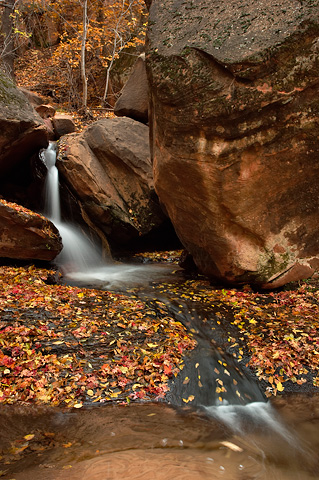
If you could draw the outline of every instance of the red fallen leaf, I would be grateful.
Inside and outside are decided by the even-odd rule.
[[[164,365],[164,373],[167,375],[171,375],[172,373],[172,369],[171,365]]]
[[[11,357],[9,357],[6,355],[4,355],[0,360],[0,364],[5,365],[3,366],[8,366],[8,367],[12,365],[13,365],[14,361]]]

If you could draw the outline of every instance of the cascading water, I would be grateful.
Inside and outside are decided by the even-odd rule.
[[[250,432],[261,434],[263,438],[275,436],[286,442],[293,448],[300,448],[298,441],[281,420],[269,401],[267,401],[258,384],[245,367],[236,361],[232,354],[222,350],[219,345],[225,342],[227,335],[218,317],[208,310],[199,311],[198,306],[194,308],[179,299],[178,305],[170,300],[170,310],[174,313],[174,317],[194,333],[198,345],[185,360],[184,368],[178,376],[173,379],[167,398],[174,405],[185,406],[191,398],[191,405],[207,415],[224,424],[227,429],[235,435],[244,435]]]
[[[50,142],[49,146],[41,155],[42,159],[48,169],[45,187],[45,213],[49,219],[53,222],[60,232],[63,244],[63,250],[56,259],[56,263],[66,275],[71,274],[71,272],[84,272],[90,269],[99,267],[101,264],[101,257],[96,248],[82,233],[78,228],[70,224],[65,223],[61,221],[60,195],[59,192],[59,179],[58,170],[56,166],[56,143]]]
[[[61,223],[60,195],[59,194],[59,184],[58,171],[55,165],[56,163],[56,145],[54,142],[50,142],[49,146],[46,151],[41,152],[41,157],[46,166],[48,170],[45,185],[45,191],[46,195],[45,200],[45,213],[47,217],[56,223]]]
[[[62,238],[63,248],[60,254],[56,257],[55,262],[64,275],[67,280],[87,284],[95,284],[103,287],[113,285],[120,288],[131,283],[135,285],[146,283],[151,279],[153,281],[162,278],[171,271],[171,267],[167,268],[162,266],[140,265],[132,265],[115,263],[110,259],[107,261],[103,258],[97,247],[87,238],[77,226],[61,221],[61,215],[58,170],[56,166],[56,142],[50,142],[49,147],[41,152],[41,158],[48,170],[45,187],[45,214],[54,224],[58,229]]]

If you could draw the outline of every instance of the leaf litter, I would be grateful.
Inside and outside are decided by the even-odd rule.
[[[217,345],[222,346],[223,350],[229,353],[240,363],[248,367],[259,381],[266,397],[274,396],[284,391],[297,391],[318,392],[319,380],[319,278],[315,277],[306,281],[289,284],[283,289],[271,291],[255,291],[248,285],[237,288],[225,288],[213,286],[206,278],[199,276],[198,279],[187,280],[183,285],[166,284],[161,286],[160,291],[172,301],[183,300],[203,312],[201,321],[211,325],[213,331],[217,330],[216,326],[223,331],[223,341],[211,341]],[[230,375],[226,368],[223,373]],[[217,384],[216,393],[221,388]],[[226,363],[222,366],[227,367]]]
[[[196,346],[195,330],[188,325],[184,326],[160,298],[164,297],[170,301],[197,307],[205,312],[202,321],[212,325],[210,329],[221,328],[224,332],[223,348],[239,362],[246,365],[260,381],[265,394],[269,397],[296,388],[319,391],[319,302],[318,279],[296,283],[278,291],[255,292],[248,285],[237,288],[223,288],[214,286],[202,276],[177,283],[154,285],[154,301],[142,300],[132,291],[126,294],[60,285],[50,285],[49,278],[56,272],[31,266],[27,268],[1,267],[0,318],[0,374],[1,378],[0,403],[12,404],[16,402],[57,405],[80,408],[85,404],[112,402],[127,404],[134,400],[146,400],[163,399],[168,391],[169,381],[182,371],[184,356]],[[177,263],[178,254],[165,252],[168,261]],[[221,395],[225,388],[216,378],[216,392]],[[228,376],[227,364],[221,364],[217,373],[223,372]],[[163,255],[152,255],[151,261],[163,261]],[[192,403],[194,396],[190,395],[182,401]]]
[[[182,369],[184,352],[193,349],[196,342],[181,323],[170,316],[165,305],[158,303],[156,313],[147,302],[142,301],[135,296],[62,285],[50,285],[46,283],[53,272],[31,266],[27,268],[0,267],[0,343],[1,347],[0,358],[0,403],[12,404],[16,402],[57,405],[81,408],[85,402],[102,403],[109,401],[127,403],[136,399],[146,400],[163,398],[168,388],[168,380]]]

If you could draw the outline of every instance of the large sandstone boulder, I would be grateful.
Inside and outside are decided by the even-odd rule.
[[[133,67],[132,71],[128,80],[124,87],[121,95],[115,104],[114,109],[114,114],[118,116],[127,116],[143,123],[148,123],[148,84],[145,65],[145,54],[141,54],[137,59]]]
[[[46,128],[42,120],[32,107],[23,93],[13,85],[12,81],[10,80],[0,71],[0,175],[14,168],[20,162],[26,161],[36,152],[43,148],[47,147],[48,143]]]
[[[38,260],[52,261],[62,250],[62,242],[58,231],[54,225],[46,218],[14,203],[7,202],[4,200],[0,200],[0,257],[15,259]]]
[[[319,265],[319,166],[318,155],[319,107],[318,96],[319,74],[319,2],[290,0],[276,2],[245,0],[200,0],[193,2],[162,0],[151,4],[146,64],[151,93],[151,147],[153,159],[155,188],[171,219],[179,237],[203,273],[231,282],[250,282],[272,287],[312,275]]]
[[[60,141],[57,165],[62,178],[73,193],[80,201],[84,221],[94,224],[111,242],[123,244],[139,236],[145,235],[162,224],[164,217],[154,190],[149,149],[149,131],[146,125],[125,117],[100,120],[91,125],[82,133],[66,135]]]

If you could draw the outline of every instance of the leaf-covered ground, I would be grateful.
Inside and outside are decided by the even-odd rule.
[[[262,383],[266,396],[270,397],[284,391],[317,391],[319,386],[319,280],[315,278],[311,280],[288,286],[284,290],[269,292],[254,292],[248,285],[241,288],[216,288],[203,279],[195,280],[188,280],[177,289],[175,284],[168,284],[162,287],[162,292],[174,299],[185,300],[193,305],[201,305],[205,312],[202,321],[209,323],[210,318],[218,318],[217,322],[225,332],[226,343],[222,348],[230,353],[240,362],[244,362]]]
[[[225,332],[224,350],[249,367],[261,382],[267,397],[288,391],[317,391],[319,384],[319,303],[318,279],[299,283],[275,292],[255,292],[247,286],[238,289],[217,287],[202,277],[154,286],[153,300],[140,300],[132,291],[127,295],[98,290],[51,284],[51,271],[34,267],[18,268],[3,266],[0,270],[0,403],[28,402],[39,404],[64,405],[79,408],[86,403],[100,403],[114,401],[128,403],[135,399],[152,400],[165,397],[170,379],[177,375],[183,367],[183,357],[197,345],[191,329],[187,330],[170,312],[169,303],[158,300],[165,298],[181,304],[181,308],[198,308],[203,313],[202,320],[208,324],[213,317]],[[161,252],[157,257],[154,253],[148,257],[150,261],[166,261],[176,263],[179,255],[175,252]]]
[[[58,285],[50,285],[46,283],[52,272],[34,267],[24,268],[0,267],[0,372],[1,378],[0,403],[26,402],[60,404],[80,408],[85,401],[102,402],[117,400],[127,403],[132,399],[152,399],[164,397],[167,387],[168,379],[180,371],[184,350],[193,349],[195,342],[182,325],[169,316],[164,304],[157,303],[155,313],[150,304],[141,301],[132,295],[128,296],[103,291]]]

